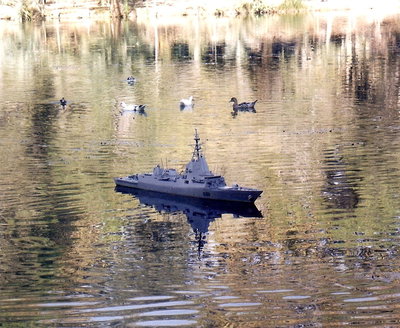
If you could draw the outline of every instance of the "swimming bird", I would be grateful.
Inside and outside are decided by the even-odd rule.
[[[132,77],[134,76],[129,76],[126,81],[129,83],[127,84],[134,84],[136,82],[136,78]]]
[[[123,110],[124,111],[138,111],[140,113],[144,113],[144,112],[146,105],[144,104],[137,105],[135,104],[129,104],[129,105],[124,102],[120,102],[121,107]]]
[[[145,114],[145,109],[146,105],[142,104],[143,105],[138,105],[138,107],[137,111],[141,114]]]
[[[239,104],[237,100],[238,99],[234,97],[233,96],[229,102],[233,102],[233,109],[234,111],[243,110],[250,110],[255,111],[254,107],[257,101],[258,100],[256,100],[252,102],[244,102]]]
[[[187,99],[184,98],[180,100],[180,107],[181,109],[187,107],[192,107],[193,105],[193,96],[191,96]]]
[[[60,104],[63,108],[64,109],[67,104],[67,102],[63,96],[60,100]]]

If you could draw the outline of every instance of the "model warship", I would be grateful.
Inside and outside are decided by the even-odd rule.
[[[137,174],[122,177],[114,178],[116,185],[136,189],[152,191],[181,196],[215,200],[246,202],[253,202],[261,195],[262,191],[252,188],[242,187],[236,184],[232,186],[227,186],[224,178],[220,175],[215,175],[210,171],[205,158],[201,151],[200,139],[196,129],[194,138],[195,142],[192,158],[186,166],[184,172],[179,173],[174,169],[163,168],[157,165],[151,173]]]

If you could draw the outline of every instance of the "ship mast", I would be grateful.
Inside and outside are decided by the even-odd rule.
[[[200,138],[198,134],[197,129],[195,129],[195,135],[194,139],[195,141],[195,145],[193,153],[192,159],[199,159],[201,155],[201,146],[199,142],[200,140]]]

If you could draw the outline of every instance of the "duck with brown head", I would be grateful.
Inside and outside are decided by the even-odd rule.
[[[233,110],[236,111],[251,111],[255,112],[255,105],[257,101],[258,100],[256,100],[252,102],[246,102],[238,103],[238,102],[237,98],[233,97],[232,97],[230,101],[228,101],[233,103]]]

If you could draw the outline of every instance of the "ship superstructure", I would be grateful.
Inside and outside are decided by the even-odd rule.
[[[157,165],[151,173],[137,174],[119,178],[114,178],[116,185],[120,186],[152,191],[189,197],[218,200],[245,202],[254,202],[260,195],[262,191],[237,185],[227,186],[224,178],[220,175],[215,175],[210,171],[206,160],[201,150],[200,139],[196,129],[194,138],[195,142],[192,158],[186,166],[184,172],[178,173],[175,169],[167,168],[163,168]]]

